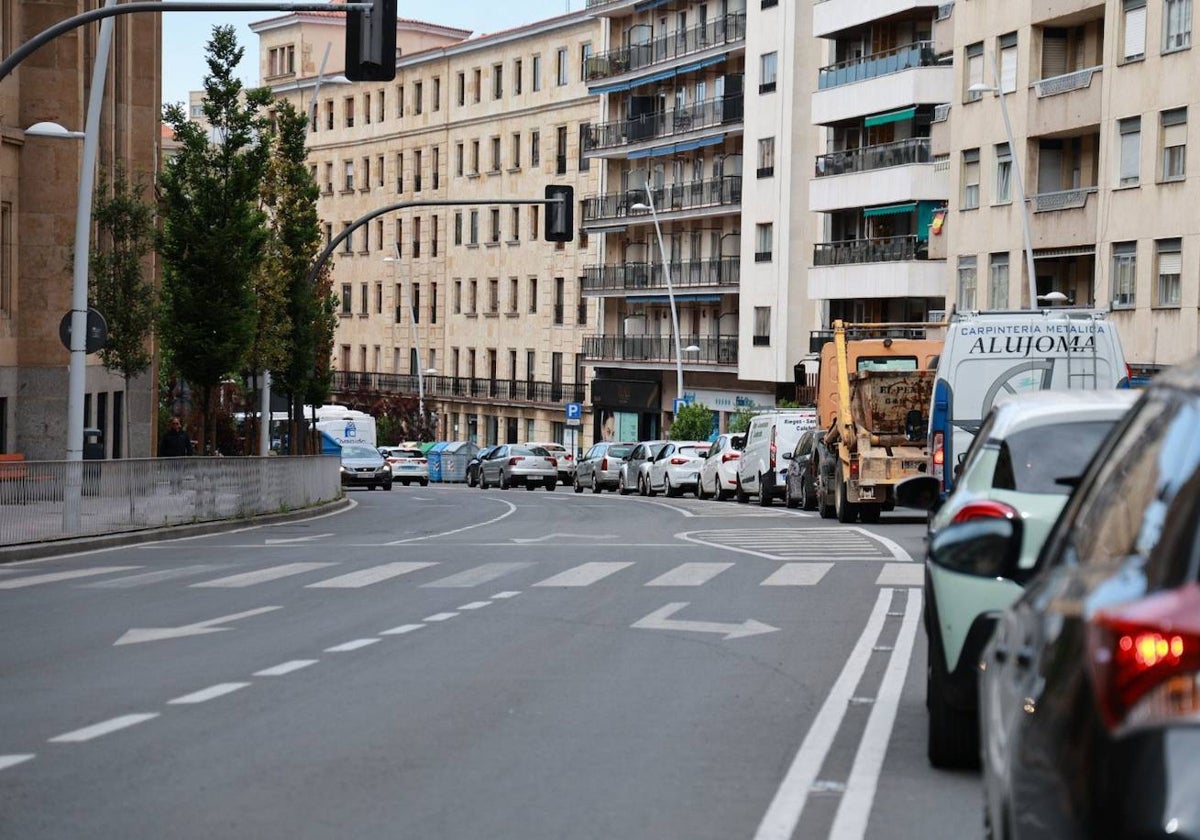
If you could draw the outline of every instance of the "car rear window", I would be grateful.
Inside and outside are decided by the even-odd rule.
[[[709,447],[689,446],[680,446],[678,452],[682,455],[694,458],[699,458],[703,457],[707,454]]]
[[[391,453],[391,457],[406,458],[423,458],[425,454],[418,450],[406,449],[393,449]]]
[[[1058,483],[1058,479],[1079,477],[1116,420],[1064,423],[1016,432],[1001,443],[992,484],[994,488],[1041,494],[1068,495],[1072,487]]]
[[[626,458],[631,452],[634,447],[631,445],[616,445],[608,448],[607,452],[607,456],[617,458]]]

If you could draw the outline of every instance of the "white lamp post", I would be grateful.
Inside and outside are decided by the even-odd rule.
[[[419,406],[419,413],[423,423],[425,418],[424,397],[424,375],[427,373],[432,375],[437,373],[435,368],[424,369],[421,364],[419,343],[415,319],[415,302],[411,296],[412,288],[410,285],[410,292],[409,319],[412,338],[412,345],[418,355],[416,370],[417,374]],[[393,275],[394,279],[396,265],[399,261],[399,256],[394,257],[384,257],[382,261],[392,263],[394,268]],[[397,243],[397,252],[399,247]]]
[[[648,180],[645,187],[648,203],[635,203],[628,209],[639,212],[650,211],[658,242],[671,313],[677,380],[677,398],[682,400],[684,395],[683,382],[682,355],[678,317],[670,271],[669,258],[665,249],[664,241],[650,185]],[[689,345],[688,350],[694,352],[700,349],[694,345]]]
[[[992,56],[994,86],[989,86],[981,82],[970,86],[967,91],[974,93],[992,92],[999,97],[1003,124],[1011,155],[1014,181],[1016,186],[1017,198],[1020,205],[1025,257],[1028,280],[1030,309],[1038,310],[1038,296],[1036,290],[1036,275],[1031,240],[1029,213],[1019,161],[1019,156],[1012,131],[1006,104],[1005,92],[1002,87],[995,52]]]

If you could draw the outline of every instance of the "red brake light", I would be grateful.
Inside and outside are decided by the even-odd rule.
[[[1178,589],[1157,593],[1141,600],[1097,612],[1088,626],[1088,661],[1098,704],[1106,724],[1111,728],[1124,724],[1149,724],[1200,718],[1200,584],[1190,583]]]
[[[1019,516],[1018,512],[1008,504],[991,500],[976,500],[968,503],[956,513],[952,521],[956,523],[985,518],[997,518],[1012,519]]]
[[[769,453],[769,467],[773,470],[776,464],[777,449],[776,440],[776,429],[772,427],[770,436]]]
[[[849,474],[850,480],[857,480],[859,476],[860,468],[859,462],[855,459],[850,462]]]
[[[551,465],[552,466],[557,467],[557,459],[553,457],[548,458],[548,459]]]
[[[688,463],[689,459],[681,457],[674,457],[669,461],[673,465],[682,465]]]
[[[600,469],[603,471],[608,471],[608,461],[606,456],[602,460]]]
[[[722,455],[722,462],[725,463],[734,460],[740,459],[740,453],[736,452],[727,452]]]
[[[514,466],[520,461],[524,460],[524,456],[517,456],[509,458],[508,462],[508,466]]]
[[[944,432],[939,431],[934,433],[932,443],[932,475],[941,482],[944,490],[944,463],[945,459],[944,442]]]

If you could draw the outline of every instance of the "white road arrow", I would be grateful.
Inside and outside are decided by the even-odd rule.
[[[569,538],[594,540],[615,538],[617,535],[574,534],[571,533],[552,533],[540,537],[532,538],[513,538],[512,542],[520,544],[524,544],[541,542],[557,538]]]
[[[115,646],[179,638],[225,631],[232,628],[212,626],[277,610],[283,608],[278,606],[267,606],[235,614],[220,617],[205,621],[173,628],[134,628],[129,630],[113,644]]]
[[[689,605],[687,601],[668,604],[633,624],[632,628],[641,629],[674,630],[722,634],[726,640],[774,632],[780,629],[761,622],[749,619],[740,624],[679,620],[673,620],[669,617]]]

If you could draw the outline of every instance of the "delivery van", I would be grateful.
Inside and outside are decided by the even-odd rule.
[[[952,315],[938,364],[929,414],[929,444],[930,474],[941,480],[943,496],[953,488],[955,465],[967,451],[983,419],[1000,396],[1045,390],[1090,390],[1129,387],[1129,372],[1115,325],[1107,319],[1103,310],[1058,307],[1036,310],[973,312]]]

